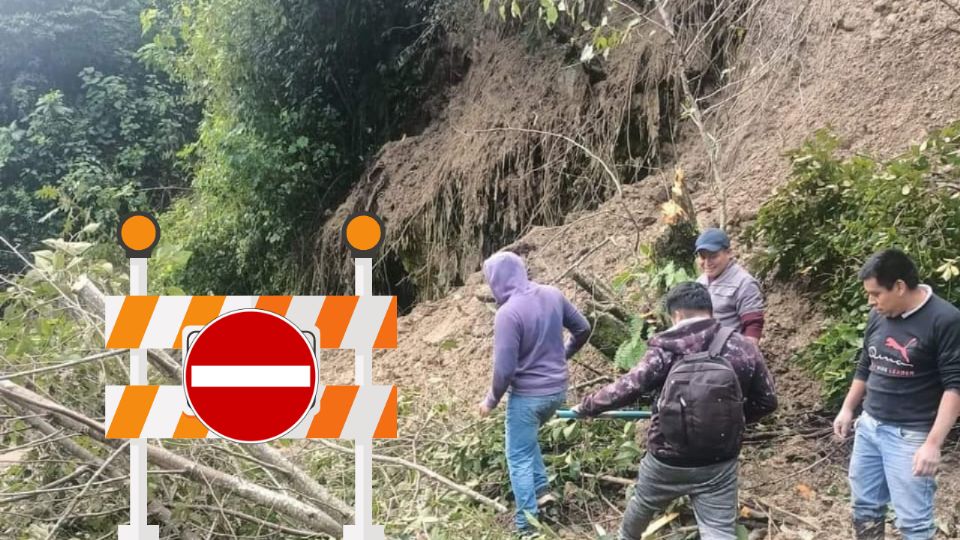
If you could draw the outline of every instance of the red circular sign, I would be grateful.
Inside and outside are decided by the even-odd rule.
[[[317,364],[313,348],[302,332],[288,320],[276,314],[256,309],[244,309],[222,315],[203,328],[188,351],[184,367],[184,387],[188,403],[196,416],[210,431],[224,438],[243,443],[260,443],[279,438],[302,422],[313,404],[318,390],[317,377]]]

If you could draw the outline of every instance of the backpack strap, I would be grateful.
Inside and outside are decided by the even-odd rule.
[[[727,327],[721,327],[717,332],[709,345],[707,350],[697,352],[682,354],[671,367],[671,371],[678,364],[682,361],[691,360],[698,361],[720,356],[720,353],[728,340],[733,333],[735,329]]]
[[[730,327],[721,327],[715,335],[708,349],[711,357],[716,357],[720,355],[720,353],[728,340],[735,330]]]

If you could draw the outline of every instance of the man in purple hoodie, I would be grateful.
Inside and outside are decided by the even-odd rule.
[[[487,416],[509,389],[505,426],[507,463],[517,508],[515,522],[519,532],[530,532],[527,514],[537,517],[537,497],[549,491],[548,479],[538,440],[538,430],[565,401],[568,382],[567,360],[585,344],[590,334],[589,322],[556,288],[529,282],[523,260],[512,252],[499,252],[487,259],[483,266],[484,274],[499,308],[495,316],[494,335],[493,379],[491,388],[480,404],[480,415]],[[563,333],[564,326],[572,335],[565,343]]]

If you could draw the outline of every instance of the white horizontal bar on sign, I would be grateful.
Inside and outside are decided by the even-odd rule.
[[[196,387],[310,387],[310,366],[242,365],[196,365],[190,367],[191,373],[191,386]]]

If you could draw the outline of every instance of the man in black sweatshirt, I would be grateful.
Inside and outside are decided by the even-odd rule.
[[[934,293],[929,286],[920,284],[916,267],[911,259],[901,251],[890,249],[873,255],[861,269],[860,276],[872,308],[865,331],[863,350],[850,390],[834,423],[835,435],[844,440],[854,427],[854,414],[862,400],[864,412],[857,421],[849,474],[855,531],[857,539],[880,540],[884,539],[884,520],[887,504],[892,503],[897,519],[897,526],[905,540],[929,540],[935,534],[934,511],[935,476],[943,443],[960,413],[960,310]]]

